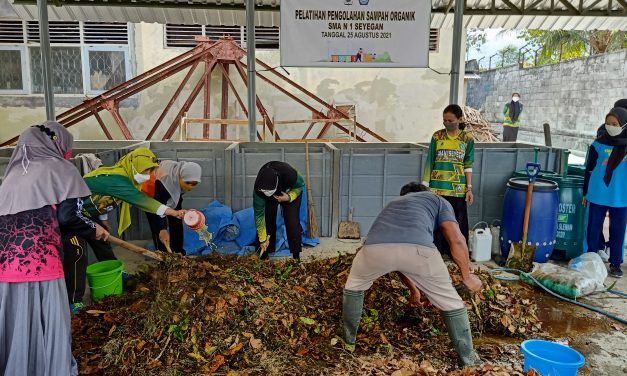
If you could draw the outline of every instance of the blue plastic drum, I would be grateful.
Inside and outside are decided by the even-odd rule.
[[[547,262],[554,248],[556,241],[559,199],[558,194],[558,183],[543,179],[536,179],[533,190],[527,240],[528,244],[536,246],[534,261],[542,263]],[[527,178],[517,177],[509,180],[505,194],[504,200],[500,241],[502,254],[506,259],[512,243],[521,243],[525,203],[529,183]]]

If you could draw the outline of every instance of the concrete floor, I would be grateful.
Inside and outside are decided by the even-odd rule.
[[[561,303],[537,289],[538,294],[546,295],[542,300],[545,304],[548,300],[550,313],[544,327],[553,335],[552,330],[555,329],[560,342],[571,345],[582,351],[586,359],[586,366],[581,374],[608,376],[627,374],[627,326],[623,325],[600,314],[566,303],[562,303],[568,307],[567,313],[559,307]],[[322,238],[320,245],[314,248],[303,248],[302,258],[304,262],[316,259],[333,257],[341,254],[354,253],[360,245],[361,241],[346,241],[329,238]],[[627,298],[608,293],[601,293],[579,300],[585,303],[599,307],[617,316],[627,318]],[[132,273],[136,270],[138,265],[145,263],[153,263],[154,261],[126,250],[117,248],[113,251],[126,265],[126,271]],[[614,289],[620,291],[627,292],[627,276],[621,279],[608,278],[605,286],[609,286],[616,282]],[[480,263],[474,263],[473,267],[482,268],[495,267],[494,262]],[[146,241],[136,241],[137,245],[145,245]],[[588,327],[581,327],[583,322]]]

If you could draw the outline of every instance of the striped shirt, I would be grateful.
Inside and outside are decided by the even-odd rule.
[[[435,132],[431,140],[427,161],[423,177],[423,181],[429,185],[431,191],[435,194],[443,196],[464,197],[467,190],[465,172],[471,172],[474,159],[474,140],[471,134],[461,130],[456,137],[449,136],[445,129],[443,129]]]

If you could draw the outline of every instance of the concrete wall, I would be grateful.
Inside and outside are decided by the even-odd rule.
[[[519,141],[545,143],[541,125],[547,121],[551,126],[554,146],[569,148],[583,151],[595,136],[596,130],[604,121],[605,115],[617,99],[627,98],[627,48],[620,51],[536,68],[524,69],[512,67],[484,72],[479,80],[471,80],[468,85],[466,102],[469,106],[483,110],[488,120],[495,123],[501,123],[503,106],[508,101],[513,90],[520,92],[524,106]]]
[[[399,69],[363,68],[328,69],[312,68],[288,68],[290,78],[327,101],[356,103],[358,120],[390,141],[423,141],[428,139],[434,130],[439,129],[441,122],[441,111],[448,103],[450,75],[437,73],[428,69]],[[182,72],[148,89],[121,108],[121,113],[136,139],[143,139],[156,120],[185,74]],[[185,51],[181,49],[164,48],[164,30],[162,25],[141,23],[133,25],[134,44],[131,48],[134,74],[143,72]],[[15,136],[20,130],[41,120],[45,115],[42,96],[2,95],[0,99],[0,117],[3,121],[0,131],[0,140]],[[310,118],[310,112],[270,86],[258,81],[258,92],[270,114],[277,119]],[[430,66],[439,72],[450,72],[452,30],[441,29],[438,53],[430,53]],[[86,121],[71,128],[77,139],[103,139],[104,136],[95,121]],[[58,113],[79,103],[82,96],[57,96]],[[220,78],[216,75],[212,87],[212,114],[219,114]],[[258,51],[257,56],[272,66],[279,66],[279,51]],[[234,95],[229,95],[229,118],[244,118],[242,111],[238,108]],[[109,114],[102,112],[104,121],[109,125],[114,137],[123,138]],[[201,105],[200,101],[189,111],[189,116],[201,116]],[[245,101],[245,91],[238,76],[234,81]],[[197,79],[192,78],[183,94],[190,91]],[[283,126],[289,133],[301,135],[303,131],[301,124],[297,132],[289,132],[289,126]],[[241,139],[248,139],[246,128],[241,127]],[[179,107],[187,97],[183,95],[174,108]],[[169,124],[175,115],[171,113],[164,123]],[[192,133],[192,137],[199,135]]]

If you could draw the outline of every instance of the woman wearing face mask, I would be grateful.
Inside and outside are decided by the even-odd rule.
[[[158,167],[157,159],[153,152],[146,148],[139,148],[122,157],[113,167],[101,167],[85,175],[84,179],[92,193],[89,199],[84,202],[83,211],[87,217],[104,224],[108,229],[107,214],[120,205],[118,234],[122,234],[131,224],[130,209],[132,205],[144,211],[161,216],[170,216],[182,219],[186,211],[173,209],[149,197],[140,191],[141,185],[150,179],[151,172]],[[84,243],[79,236],[75,236],[63,243],[66,254],[64,261],[67,288],[72,310],[76,312],[84,307],[82,300],[85,290],[85,276],[87,265],[87,258]],[[88,242],[99,261],[116,259],[111,246],[108,242]]]
[[[74,165],[68,161],[74,137],[58,122],[46,122],[40,125],[31,127],[22,132],[7,168],[0,190],[0,375],[24,376],[65,375],[77,375],[78,371],[71,350],[70,317],[62,261],[62,239],[68,231],[78,233],[85,238],[107,240],[108,231],[81,215],[82,198],[90,196],[90,191]]]
[[[153,175],[153,179],[142,186],[142,191],[159,202],[177,210],[182,209],[183,194],[190,191],[200,183],[202,171],[200,166],[196,163],[192,162],[166,160],[159,163],[159,167]],[[150,225],[154,244],[156,249],[165,252],[169,249],[179,253],[185,254],[183,247],[183,222],[178,218],[172,217],[164,218],[152,213],[146,212],[147,217]]]
[[[265,163],[259,171],[254,185],[253,202],[254,214],[261,254],[261,259],[266,259],[269,253],[275,252],[276,236],[276,221],[278,206],[282,207],[284,220],[286,228],[288,245],[294,259],[299,259],[302,246],[300,218],[300,209],[302,198],[301,193],[305,186],[303,177],[292,167],[287,163],[276,161]]]
[[[609,242],[610,254],[610,276],[618,278],[622,277],[621,265],[623,261],[625,233],[627,222],[627,196],[624,191],[627,186],[627,109],[617,107],[612,109],[606,117],[605,124],[606,133],[597,138],[589,148],[586,160],[586,168],[583,191],[584,196],[583,205],[589,204],[587,236],[588,248],[589,252],[595,252],[598,244],[601,230],[607,213],[609,212],[610,222],[610,238]]]
[[[423,184],[430,188],[431,192],[441,196],[449,202],[452,206],[462,234],[468,239],[469,232],[468,225],[467,205],[473,203],[474,199],[472,191],[472,168],[474,160],[474,140],[471,134],[464,131],[463,114],[461,107],[453,103],[443,110],[443,123],[445,128],[435,132],[431,140],[428,156],[423,177]],[[442,253],[450,255],[450,247],[440,232],[436,230],[435,239],[435,244]]]
[[[516,92],[512,93],[512,98],[511,102],[505,104],[503,112],[504,116],[503,127],[503,142],[516,142],[519,128],[520,124],[520,116],[523,110],[523,105],[520,101],[520,94]]]

